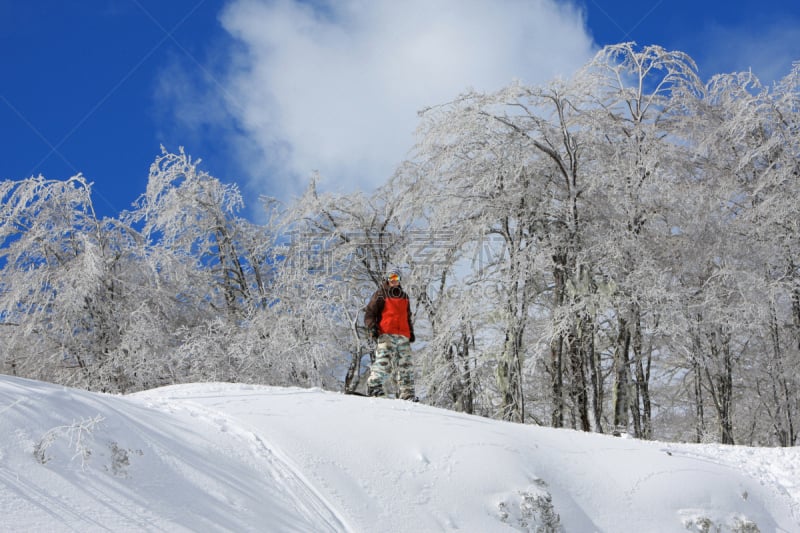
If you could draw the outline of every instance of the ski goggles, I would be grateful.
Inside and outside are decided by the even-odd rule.
[[[398,282],[400,281],[400,277],[399,274],[393,273],[387,276],[387,280],[391,282]]]

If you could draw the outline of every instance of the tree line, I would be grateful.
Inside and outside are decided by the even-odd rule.
[[[515,82],[495,93],[467,92],[449,102],[421,110],[415,151],[375,193],[334,194],[318,191],[313,176],[305,193],[289,205],[263,197],[264,223],[255,224],[239,216],[244,204],[239,188],[210,176],[187,153],[162,151],[151,166],[147,189],[128,212],[98,220],[91,203],[91,185],[80,175],[62,181],[37,177],[0,183],[0,362],[4,373],[102,391],[125,393],[173,383],[208,380],[355,389],[361,386],[371,347],[361,322],[363,307],[387,266],[401,266],[414,304],[418,389],[430,405],[504,420],[608,433],[627,432],[639,438],[786,446],[797,445],[800,388],[800,63],[781,81],[766,87],[750,72],[717,75],[703,83],[691,58],[684,53],[624,43],[604,48],[573,77],[534,87]]]

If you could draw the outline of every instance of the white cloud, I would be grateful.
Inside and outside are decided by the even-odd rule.
[[[469,88],[490,91],[503,87],[516,78],[528,83],[541,83],[560,75],[567,76],[589,59],[594,50],[580,11],[570,4],[553,0],[436,0],[333,0],[310,2],[291,0],[234,0],[220,16],[224,27],[240,44],[223,79],[232,110],[251,146],[256,146],[244,168],[250,169],[253,190],[284,197],[302,191],[312,170],[321,172],[324,188],[346,192],[358,189],[369,190],[385,182],[412,146],[419,108],[448,101]]]

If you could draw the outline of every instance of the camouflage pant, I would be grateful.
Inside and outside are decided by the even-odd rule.
[[[414,382],[414,373],[411,349],[409,339],[401,335],[384,334],[379,337],[374,360],[371,367],[371,372],[367,381],[368,389],[371,395],[380,396],[385,396],[385,381],[395,373],[400,399],[413,399],[415,395]]]

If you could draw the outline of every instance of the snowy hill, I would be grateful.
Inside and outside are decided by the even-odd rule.
[[[325,391],[225,384],[202,384],[168,387],[126,397],[103,395],[0,375],[0,519],[3,531],[112,531],[423,532],[564,531],[569,532],[800,531],[800,449],[765,449],[647,442],[500,422],[395,400],[360,398]]]

